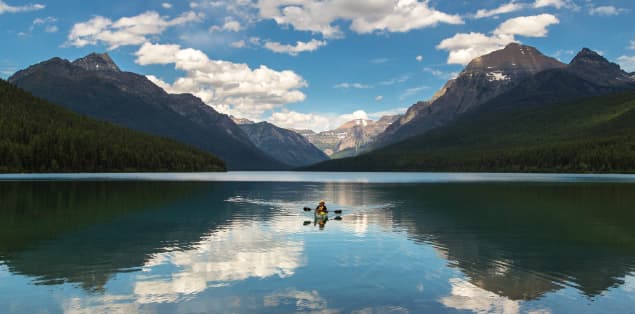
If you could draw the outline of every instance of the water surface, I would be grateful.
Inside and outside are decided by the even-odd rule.
[[[243,172],[232,179],[212,180],[209,174],[149,175],[75,175],[63,178],[5,177],[0,186],[0,313],[423,313],[487,312],[506,313],[630,313],[635,306],[635,210],[635,185],[629,176],[474,175],[414,174],[363,174],[326,180],[329,174],[255,174],[250,181]],[[330,220],[322,227],[301,207],[314,205],[324,198],[331,209],[343,209],[342,221]],[[280,182],[265,182],[270,177],[278,177]]]

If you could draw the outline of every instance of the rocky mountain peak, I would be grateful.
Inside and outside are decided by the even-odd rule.
[[[468,73],[473,72],[488,72],[497,73],[497,71],[514,72],[523,72],[536,73],[547,69],[563,67],[566,65],[557,60],[546,56],[533,47],[516,43],[512,43],[507,45],[504,49],[498,50],[474,59],[469,63],[464,72]]]
[[[235,123],[239,125],[251,124],[255,124],[255,122],[251,120],[244,118],[239,118],[234,116],[230,116],[230,117],[233,121]]]
[[[71,62],[75,65],[83,68],[89,71],[109,71],[120,72],[119,68],[107,53],[100,54],[96,53],[92,53],[84,57]]]
[[[604,85],[620,85],[627,81],[631,81],[632,79],[629,74],[622,70],[619,65],[611,62],[593,50],[584,47],[572,60],[566,69],[589,81]]]

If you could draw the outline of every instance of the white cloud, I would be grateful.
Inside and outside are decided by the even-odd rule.
[[[328,42],[314,39],[310,40],[312,41],[306,42],[297,41],[295,45],[282,44],[278,42],[266,42],[263,46],[267,49],[277,53],[283,53],[295,56],[302,52],[311,52],[316,50],[320,47],[325,46]]]
[[[513,18],[506,21],[501,24],[493,31],[491,36],[480,33],[473,32],[469,33],[459,33],[442,41],[437,45],[437,49],[445,50],[449,51],[448,64],[460,64],[465,65],[475,58],[480,56],[503,48],[508,44],[513,42],[517,42],[515,36],[536,37],[545,37],[548,32],[547,27],[554,24],[558,24],[559,20],[553,15],[549,14],[539,14],[541,15],[519,17]]]
[[[231,17],[226,17],[225,20],[224,24],[221,26],[215,25],[210,27],[210,31],[212,32],[219,31],[225,31],[238,32],[242,30],[243,28],[240,22]]]
[[[413,95],[414,95],[418,94],[427,89],[429,89],[429,86],[416,86],[418,87],[414,87],[406,89],[400,96],[399,99],[402,100],[403,100]]]
[[[246,46],[246,42],[244,40],[240,40],[238,41],[237,41],[230,43],[230,46],[234,48],[242,48]]]
[[[169,2],[165,2],[160,5],[165,9],[170,9],[172,8],[172,4],[168,3]]]
[[[525,8],[525,5],[512,0],[508,3],[502,5],[494,9],[486,10],[488,9],[480,9],[474,14],[474,18],[478,19],[482,18],[495,16],[508,13],[514,12]],[[544,1],[546,0],[541,0]]]
[[[0,1],[0,15],[6,13],[11,13],[26,12],[40,10],[45,8],[46,6],[42,4],[31,4],[19,6],[12,6],[1,0]]]
[[[494,32],[494,34],[503,36],[508,35],[516,35],[528,37],[545,37],[548,32],[547,27],[553,24],[558,24],[559,20],[554,15],[548,14],[540,14],[540,15],[520,17],[510,19],[501,24]]]
[[[622,55],[624,56],[620,56],[617,60],[621,67],[625,70],[629,72],[634,72],[635,70],[635,56],[630,56]]]
[[[348,89],[352,88],[359,89],[367,89],[372,88],[372,86],[364,84],[358,83],[352,83],[344,82],[334,86],[334,88],[343,89]]]
[[[634,50],[635,50],[635,40],[631,40],[633,41],[630,41],[630,44],[629,49]]]
[[[47,25],[45,28],[45,32],[50,33],[54,33],[58,31],[60,29],[55,25]]]
[[[29,33],[33,32],[37,27],[43,27],[45,32],[50,33],[54,33],[58,31],[59,29],[55,24],[58,20],[54,17],[46,17],[44,18],[38,18],[34,19],[30,28],[29,29]]]
[[[381,95],[377,96],[376,95],[375,99],[378,103],[379,102],[383,100],[385,98]]]
[[[183,25],[188,23],[201,21],[204,16],[202,13],[186,12],[175,18],[170,20],[153,11],[149,11],[132,17],[124,17],[114,22],[111,20],[102,16],[96,16],[87,21],[75,24],[68,35],[67,44],[78,47],[83,47],[89,45],[94,45],[101,43],[108,45],[109,50],[115,49],[121,46],[130,45],[140,45],[148,41],[148,36],[160,34],[168,28],[179,25]]]
[[[390,86],[403,83],[411,79],[413,77],[412,76],[408,74],[397,77],[391,78],[387,80],[379,82],[379,85],[388,86]]]
[[[252,70],[248,65],[219,60],[212,60],[202,51],[194,49],[183,49],[177,45],[166,45],[145,43],[135,54],[137,58],[135,62],[140,65],[161,64],[174,64],[176,69],[186,72],[186,76],[179,78],[171,84],[153,78],[155,82],[171,93],[191,93],[199,97],[207,104],[221,112],[244,118],[260,120],[264,112],[292,103],[303,101],[307,97],[299,89],[307,86],[306,80],[291,70],[281,71],[273,70],[263,65]]]
[[[630,10],[622,8],[618,8],[614,6],[599,6],[597,7],[590,7],[589,9],[589,13],[590,15],[603,16],[613,16],[628,12]]]
[[[260,0],[257,4],[260,16],[265,19],[273,19],[278,25],[290,25],[297,30],[319,33],[328,38],[335,38],[343,36],[342,32],[334,22],[338,20],[351,21],[350,29],[357,33],[371,33],[379,31],[396,32],[406,32],[411,30],[435,26],[440,23],[455,24],[460,24],[464,23],[459,15],[453,15],[442,12],[430,7],[428,1],[419,2],[418,0],[384,0],[362,1],[338,0]]]
[[[448,80],[452,79],[457,77],[459,73],[457,72],[446,72],[428,67],[427,67],[423,69],[424,72],[432,74],[435,77]]]
[[[566,8],[574,10],[578,10],[580,8],[572,1],[574,0],[536,0],[533,5],[534,8],[538,8],[549,7],[549,6],[557,8],[557,9]]]
[[[417,57],[416,55],[416,61],[421,62],[423,61],[423,57],[422,55],[418,55]]]

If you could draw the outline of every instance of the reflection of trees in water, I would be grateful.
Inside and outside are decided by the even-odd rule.
[[[398,187],[382,192],[405,201],[401,207],[394,210],[394,224],[405,226],[415,239],[434,245],[446,252],[448,260],[466,274],[472,284],[513,300],[528,300],[535,299],[566,284],[571,284],[590,297],[623,283],[623,278],[635,269],[635,229],[630,225],[635,215],[630,208],[635,202],[635,185],[604,185],[582,184],[577,185],[467,184],[449,184],[445,185],[423,185],[406,188]]]
[[[214,184],[142,182],[24,182],[0,184],[3,202],[0,244],[2,258],[11,272],[35,277],[38,284],[56,284],[66,282],[80,283],[87,290],[100,290],[112,274],[122,271],[139,268],[154,254],[170,248],[187,248],[200,241],[202,235],[231,219],[231,211],[221,202],[228,192],[222,190],[222,185]],[[14,239],[21,239],[17,244]]]

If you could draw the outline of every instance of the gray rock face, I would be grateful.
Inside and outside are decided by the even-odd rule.
[[[332,158],[337,158],[351,156],[355,155],[360,152],[369,144],[373,142],[378,135],[385,131],[385,129],[395,121],[400,118],[400,115],[382,116],[378,121],[358,119],[347,122],[334,130],[327,131],[316,133],[310,130],[297,130],[295,131],[307,138],[313,144],[323,151]]]
[[[240,126],[258,148],[268,154],[275,159],[295,167],[307,166],[313,164],[330,159],[327,155],[308,141],[305,137],[293,131],[281,128],[266,122],[255,123],[254,122],[241,124]]]
[[[119,68],[107,53],[99,54],[93,53],[85,57],[75,60],[72,64],[83,68],[89,71],[109,71],[120,72]]]
[[[633,81],[633,77],[628,73],[622,70],[619,65],[608,61],[608,60],[594,51],[587,48],[584,48],[574,57],[568,66],[567,70],[588,81],[604,86],[617,86],[622,85],[626,82]]]
[[[471,61],[458,77],[447,82],[441,90],[429,101],[423,101],[411,106],[405,115],[386,129],[378,138],[373,147],[381,147],[427,131],[446,124],[457,116],[480,105],[513,88],[527,78],[537,73],[550,69],[564,68],[566,65],[552,58],[545,56],[533,47],[513,43],[500,50],[477,58]]]
[[[258,149],[241,129],[227,116],[219,113],[196,97],[190,94],[170,95],[154,84],[144,76],[129,72],[121,72],[107,54],[92,54],[72,62],[58,58],[54,58],[23,70],[10,77],[9,81],[39,97],[63,106],[72,111],[142,132],[169,138],[191,145],[214,154],[225,160],[230,169],[252,170],[283,169],[287,166],[273,159]]]

